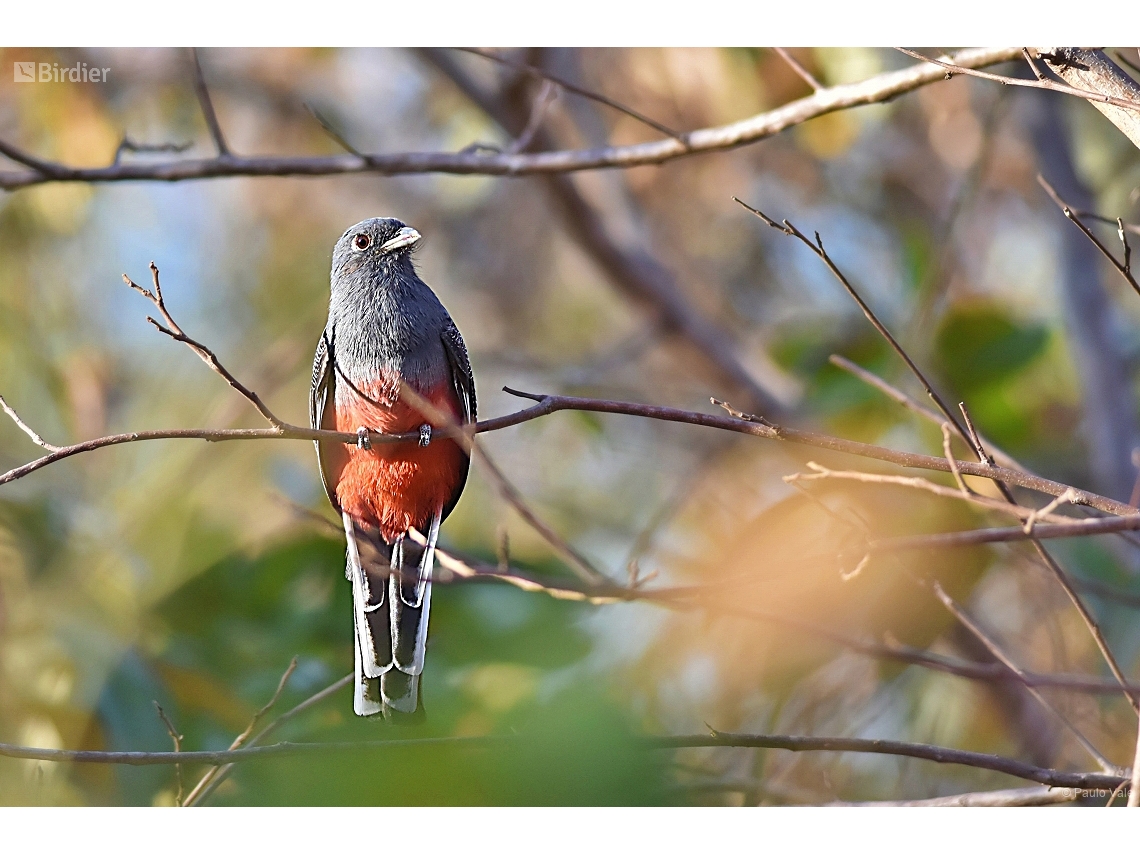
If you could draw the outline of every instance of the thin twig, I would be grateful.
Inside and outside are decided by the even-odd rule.
[[[1036,510],[1015,505],[971,491],[964,493],[959,489],[954,489],[937,484],[921,477],[897,476],[859,471],[833,470],[823,466],[814,461],[808,461],[805,465],[812,470],[811,474],[799,472],[784,476],[783,480],[788,483],[829,479],[849,480],[866,483],[900,486],[922,490],[943,497],[967,501],[993,511],[1015,516],[1022,520],[1035,516],[1039,521],[1043,519],[1059,523],[1069,522],[1071,518],[1053,514],[1051,509]]]
[[[1084,223],[1073,209],[1062,200],[1054,188],[1039,172],[1036,180],[1069,220],[1075,224],[1082,232],[1110,262],[1136,292],[1140,295],[1140,284],[1132,273],[1130,263],[1131,249],[1129,245],[1122,220],[1118,219],[1114,222],[1118,227],[1118,236],[1123,245],[1124,253],[1124,259],[1121,263],[1114,255]]]
[[[157,700],[153,702],[158,715],[165,726],[172,740],[175,753],[181,752],[183,736],[178,731]],[[180,763],[175,765],[177,788],[175,799],[175,805],[179,807],[183,806],[183,784],[182,767]]]
[[[549,81],[544,81],[542,88],[534,100],[531,112],[526,125],[520,133],[507,148],[507,152],[513,154],[525,151],[532,143],[541,126],[550,105],[556,100],[558,92],[554,85]]]
[[[1070,577],[1031,531],[1026,534],[1039,557],[1060,585],[1080,616],[1111,672],[1120,685],[1134,712],[1140,717],[1140,698],[1129,691],[1127,678],[1112,651],[1100,625],[1077,591]],[[987,451],[964,402],[960,402],[959,407],[970,432],[970,436],[975,445],[979,459],[995,469],[994,459]],[[1017,504],[1008,488],[1000,482],[995,482],[1006,499],[1012,504]],[[1071,494],[1067,492],[1059,494],[1071,499]]]
[[[1035,786],[1022,788],[967,793],[923,799],[856,802],[830,802],[827,807],[1013,807],[1050,805],[1076,801],[1082,798],[1084,791],[1076,788],[1044,788]]]
[[[1028,49],[1023,47],[1021,52],[1032,72],[1037,80],[1042,81],[1046,80],[1046,78],[1036,64]]]
[[[330,138],[347,151],[352,154],[361,157],[365,156],[350,143],[346,139],[317,109],[310,104],[306,102],[304,106]]]
[[[783,48],[779,47],[772,48],[790,68],[816,92],[822,91],[825,87],[817,81],[811,73],[793,57],[790,52]]]
[[[608,581],[606,576],[594,567],[591,562],[562,537],[531,508],[523,495],[507,477],[482,447],[473,439],[477,427],[459,425],[451,414],[438,407],[405,382],[401,382],[400,394],[432,424],[450,428],[451,436],[463,449],[473,461],[479,464],[495,485],[498,492],[534,530],[539,533],[584,581],[594,583]]]
[[[919,403],[881,378],[841,356],[833,353],[828,361],[882,392],[909,410],[938,425],[943,424],[944,420],[939,414]],[[962,407],[964,418],[971,435],[968,445],[976,451],[979,446],[1004,467],[1034,474],[1032,471],[979,434],[970,419],[969,412]],[[1134,545],[1140,545],[1140,541],[1131,532],[1120,532],[1120,536]],[[1091,513],[1090,505],[1077,505],[1078,512]],[[1017,514],[1032,512],[1020,505],[1011,505],[1009,507],[1018,509]],[[1128,506],[1135,509],[1136,502],[1130,499]],[[1136,490],[1140,490],[1140,474],[1138,474]],[[1120,592],[1110,592],[1110,597]],[[1054,521],[1065,521],[1063,518]]]
[[[238,749],[250,738],[259,722],[273,707],[280,697],[289,679],[297,668],[299,658],[295,655],[281,677],[274,693],[270,700],[254,714],[245,730],[234,739],[230,746],[230,750]],[[189,807],[205,796],[207,789],[220,772],[220,767],[214,766],[205,773],[188,796],[184,804]]]
[[[1062,504],[1070,502],[1072,498],[1071,494],[1066,493],[1056,497],[1040,509],[1034,510],[1026,517],[1023,529],[1027,535],[1032,535],[1035,527],[1038,520],[1043,519],[1050,518],[1054,510]]]
[[[62,449],[58,446],[53,445],[42,438],[37,432],[24,422],[0,394],[0,406],[4,411],[23,432],[37,445],[51,452],[57,452]]]
[[[908,410],[937,425],[944,423],[944,418],[933,410],[916,401],[908,395],[878,376],[840,355],[832,354],[829,358],[829,362],[875,388]],[[1006,468],[1031,471],[1014,458],[987,441],[988,446],[993,456]]]
[[[902,551],[973,546],[984,544],[1084,537],[1123,531],[1140,531],[1140,514],[1133,514],[1128,516],[1086,519],[1054,524],[1036,525],[1031,533],[1027,533],[1023,527],[978,529],[934,534],[892,537],[872,542],[877,551]]]
[[[932,586],[937,597],[951,614],[972,634],[983,644],[990,653],[1015,675],[1024,687],[1041,706],[1056,717],[1070,732],[1082,747],[1106,773],[1113,774],[1120,772],[1079,730],[1073,723],[1050,702],[1036,687],[1029,683],[1024,672],[1013,661],[981,628],[944,590],[939,582],[935,581]]]
[[[959,470],[951,448],[951,428],[948,423],[944,422],[940,425],[943,438],[943,451],[948,463],[954,479],[960,491],[963,496],[969,496],[973,492],[965,483]]]
[[[1140,807],[1140,731],[1138,731],[1137,741],[1131,773],[1130,787],[1127,802],[1127,807]]]
[[[182,143],[138,143],[124,135],[116,151],[111,165],[116,165],[120,163],[123,152],[128,151],[138,153],[181,153],[193,147],[193,141]]]
[[[952,411],[941,398],[922,372],[886,327],[879,319],[825,250],[820,234],[816,232],[814,242],[801,232],[786,219],[779,223],[761,211],[751,206],[734,196],[733,200],[770,226],[786,235],[794,237],[810,249],[827,267],[855,302],[869,321],[920,382],[929,396],[950,424],[960,436],[965,437],[966,432]]]
[[[826,751],[908,757],[993,771],[1051,786],[1086,788],[1110,788],[1128,780],[1125,776],[1091,772],[1067,772],[1038,766],[1002,756],[921,743],[842,737],[749,734],[714,731],[709,734],[641,737],[636,744],[651,750],[739,747],[801,751]],[[56,762],[115,764],[137,766],[164,765],[186,762],[230,764],[271,757],[309,756],[339,752],[381,751],[446,746],[477,748],[490,748],[525,741],[525,736],[455,736],[346,742],[304,743],[284,742],[227,751],[156,752],[132,751],[87,751],[35,748],[0,743],[0,756]],[[339,682],[346,685],[352,675]]]
[[[1077,88],[1045,79],[1029,80],[994,74],[954,64],[954,63],[932,58],[897,46],[895,49],[913,58],[922,60],[942,67],[953,73],[978,77],[1003,84],[1048,90],[1081,98],[1086,100],[1108,104],[1133,110],[1140,110],[1140,101],[1112,96],[1090,90]]]
[[[491,155],[476,153],[431,152],[322,156],[244,157],[232,154],[204,159],[174,159],[162,162],[121,164],[107,167],[77,168],[36,158],[1,140],[0,152],[29,169],[22,171],[0,172],[0,188],[9,190],[52,181],[78,181],[94,183],[132,181],[178,181],[231,176],[280,176],[370,173],[387,175],[435,173],[501,175],[546,174],[605,168],[624,168],[646,164],[657,164],[696,153],[721,151],[748,145],[825,114],[864,105],[884,102],[943,79],[942,71],[922,62],[906,69],[884,73],[857,83],[838,85],[772,110],[731,124],[688,132],[685,144],[672,138],[631,145],[547,152]],[[1019,57],[1019,48],[1007,47],[963,50],[952,57],[956,63],[965,66],[985,66]]]
[[[197,48],[191,48],[190,52],[193,65],[194,77],[194,87],[201,109],[204,118],[220,159],[229,158],[230,152],[223,135],[205,80],[199,57]]]
[[[128,285],[146,298],[158,309],[168,326],[164,326],[152,317],[148,316],[147,320],[160,332],[177,341],[184,343],[202,359],[210,368],[221,376],[233,388],[249,401],[268,422],[276,428],[282,428],[285,423],[276,417],[261,400],[258,395],[239,382],[220,362],[214,353],[209,348],[185,334],[166,308],[160,285],[159,269],[152,260],[150,267],[154,288],[153,292],[138,285],[123,273],[123,279]]]
[[[237,749],[239,751],[251,749],[286,722],[325,700],[352,683],[355,677],[350,673],[309,697],[278,717],[263,730],[251,738],[246,747]],[[217,772],[203,788],[193,803],[195,806],[200,805],[215,791],[233,770],[233,764],[227,762],[223,764],[216,764]]]
[[[963,402],[958,405],[966,425],[965,429],[911,358],[877,317],[826,252],[820,234],[816,231],[814,243],[786,219],[779,224],[765,214],[733,197],[737,202],[772,227],[799,240],[816,254],[840,282],[871,323],[917,378],[940,411],[962,439],[972,442],[978,461],[992,473],[999,471],[993,457],[987,452]],[[1041,560],[1053,574],[1076,608],[1106,662],[1123,689],[1126,685],[1127,681],[1098,623],[1080,598],[1064,570],[1035,537],[1028,535],[1030,541]],[[1005,480],[990,476],[998,489],[1009,504],[1018,504]],[[1124,690],[1125,694],[1136,713],[1140,716],[1140,700]]]
[[[604,95],[584,88],[556,76],[541,68],[507,58],[489,51],[473,48],[458,47],[454,49],[487,59],[553,84],[566,91],[610,107],[685,145],[686,135],[676,131]]]

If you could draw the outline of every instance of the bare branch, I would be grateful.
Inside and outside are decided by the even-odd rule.
[[[541,68],[512,60],[489,51],[473,48],[458,47],[453,49],[482,57],[553,84],[568,92],[578,95],[610,107],[661,133],[686,145],[686,136],[604,95],[584,88],[556,76]]]
[[[1084,749],[1106,773],[1114,774],[1120,771],[1114,764],[1110,763],[1098,749],[1089,741],[1069,719],[1065,716],[1035,687],[1028,681],[1025,674],[1001,648],[998,644],[991,639],[972,618],[948,596],[938,581],[934,581],[933,590],[938,598],[952,615],[983,644],[990,653],[1015,675],[1025,688],[1038,703],[1057,718],[1070,732]]]
[[[991,473],[999,471],[993,457],[987,452],[963,402],[958,404],[967,428],[963,427],[914,362],[880,321],[828,255],[818,232],[813,243],[786,219],[780,224],[758,210],[734,198],[737,202],[760,218],[770,226],[798,239],[818,256],[841,283],[875,328],[910,369],[939,409],[961,438],[971,442],[979,462]],[[1081,616],[1110,669],[1123,689],[1127,681],[1107,642],[1098,623],[1080,598],[1064,570],[1032,534],[1027,534],[1041,560],[1054,575]],[[1017,504],[1007,482],[1002,478],[991,478],[1008,503]],[[1124,690],[1135,712],[1140,716],[1140,701]],[[948,469],[954,467],[948,460]]]
[[[283,674],[273,695],[269,701],[255,713],[245,730],[237,736],[230,746],[230,750],[235,750],[239,748],[250,738],[259,722],[273,707],[280,697],[289,679],[297,668],[298,662],[298,657],[294,656]],[[221,781],[220,776],[226,767],[218,766],[212,766],[201,778],[182,804],[190,807],[205,798],[212,792]]]
[[[816,80],[805,67],[800,64],[789,51],[780,47],[774,47],[772,48],[790,68],[816,92],[822,91],[825,87]]]
[[[262,731],[250,739],[246,750],[255,746],[289,720],[297,716],[327,699],[352,683],[355,674],[350,673],[309,697],[278,717]],[[187,806],[200,804],[217,789],[233,769],[232,762],[216,766],[217,772],[199,793],[193,802],[188,801]]]
[[[364,157],[359,150],[346,140],[344,136],[317,110],[313,106],[306,102],[305,107],[330,138],[347,151],[352,154],[360,157]]]
[[[220,159],[224,159],[230,157],[230,151],[223,136],[205,80],[199,57],[197,48],[190,48],[194,74],[194,87],[204,118]]]
[[[242,384],[222,365],[212,350],[199,342],[185,335],[166,308],[161,290],[158,268],[152,260],[150,267],[154,289],[154,293],[138,285],[123,273],[125,283],[145,297],[157,308],[168,325],[164,326],[149,315],[146,319],[160,332],[177,341],[184,343],[193,351],[214,371],[224,378],[227,383],[249,401],[268,422],[276,428],[281,428],[286,425],[273,414],[257,395]]]
[[[129,164],[95,168],[77,168],[40,160],[0,140],[0,152],[30,169],[26,171],[0,172],[0,189],[10,190],[51,181],[78,181],[96,183],[131,181],[178,181],[231,176],[307,176],[364,173],[389,175],[433,173],[502,175],[511,176],[657,164],[696,153],[722,151],[753,143],[819,116],[867,104],[881,103],[944,78],[942,70],[925,62],[909,68],[882,74],[861,82],[830,87],[808,97],[735,123],[692,131],[686,135],[686,144],[672,138],[639,144],[564,151],[491,155],[476,153],[426,152],[364,155],[260,157],[224,156],[201,159],[174,159],[166,162]],[[951,57],[961,67],[980,67],[1017,58],[1020,48],[990,48],[959,51]]]
[[[801,232],[786,219],[778,223],[761,211],[749,205],[738,198],[732,197],[736,202],[762,220],[768,225],[789,236],[794,237],[810,249],[828,268],[860,308],[867,319],[908,367],[923,386],[928,395],[958,434],[965,438],[966,432],[950,408],[946,405],[922,372],[894,337],[881,322],[824,249],[820,235],[816,232],[814,242]]]
[[[654,405],[523,392],[505,388],[508,393],[537,401],[534,406],[503,416],[480,422],[475,427],[476,434],[503,429],[560,411],[573,410],[626,415],[707,427],[845,453],[911,468],[950,473],[949,465],[944,458],[901,451],[798,429]],[[356,444],[360,438],[355,434],[306,428],[287,424],[279,428],[232,430],[187,429],[144,431],[109,436],[66,447],[1,475],[0,485],[18,479],[61,459],[100,448],[131,442],[164,439],[200,439],[211,441],[278,439],[328,440]],[[1009,483],[1057,497],[1074,487],[1016,470],[958,461],[959,471],[963,474]],[[1083,490],[1075,490],[1074,503],[1089,506],[1113,515],[1137,515],[1136,509],[1119,501]],[[419,442],[419,433],[393,434],[368,433],[372,443]],[[1108,523],[1112,520],[1089,520],[1095,523]],[[439,434],[451,436],[445,427]],[[1132,530],[1126,525],[1121,530]]]
[[[1130,787],[1127,802],[1127,807],[1140,807],[1140,732],[1138,732],[1137,743],[1131,772]]]
[[[1081,598],[1068,574],[1045,548],[1035,533],[1035,526],[1030,524],[1032,517],[1022,529],[1039,557],[1060,585],[1081,617],[1107,665],[1126,695],[1134,711],[1140,716],[1140,699],[1129,691],[1127,678],[1111,650],[1102,629],[1090,610]],[[991,468],[995,468],[994,459],[987,451],[964,402],[960,402],[959,407],[967,426],[978,457]],[[1005,484],[997,482],[1006,500],[1012,504],[1017,504]],[[1073,493],[1067,491],[1057,496],[1071,501]]]
[[[1071,48],[1040,49],[1042,57],[1056,74],[1079,91],[1092,91],[1113,97],[1092,100],[1093,105],[1138,147],[1140,147],[1140,112],[1136,105],[1140,98],[1140,85],[1112,62],[1102,50]]]
[[[159,703],[154,700],[154,705],[158,715],[165,726],[172,740],[175,753],[181,752],[183,735],[179,733]],[[181,807],[183,804],[183,781],[181,764],[175,764],[177,787],[175,798],[175,805]]]
[[[51,452],[57,452],[61,450],[59,446],[52,445],[42,438],[37,432],[24,422],[0,394],[0,407],[26,435],[30,437],[35,444]]]
[[[120,163],[123,152],[127,151],[139,153],[181,153],[193,147],[193,142],[179,143],[142,143],[136,142],[124,135],[115,153],[112,164],[116,165]]]
[[[673,750],[688,748],[733,747],[776,749],[792,751],[831,751],[908,757],[993,771],[1051,786],[1086,788],[1112,788],[1129,779],[1122,776],[1091,772],[1067,772],[1040,767],[1007,757],[919,743],[859,738],[746,734],[715,731],[706,735],[658,736],[643,737],[637,742],[646,749]],[[115,764],[138,766],[194,762],[219,764],[241,762],[269,757],[304,756],[337,752],[410,749],[451,745],[456,747],[489,748],[520,740],[517,736],[438,737],[351,742],[293,743],[286,742],[227,751],[155,752],[82,751],[38,748],[0,744],[0,755],[24,759],[59,762]]]
[[[1124,278],[1135,291],[1140,295],[1140,284],[1132,273],[1130,263],[1131,249],[1127,239],[1125,227],[1122,220],[1118,219],[1114,222],[1118,227],[1118,237],[1123,244],[1124,258],[1123,262],[1117,260],[1114,255],[1084,223],[1076,211],[1063,201],[1049,182],[1039,173],[1037,177],[1037,181],[1069,220],[1075,224]]]
[[[830,363],[877,389],[908,410],[937,425],[944,424],[944,418],[936,412],[916,401],[908,395],[871,372],[837,354],[832,354],[829,358]],[[1003,467],[1030,472],[1027,468],[1011,456],[994,446],[992,442],[987,442],[996,460],[1000,460]]]
[[[873,542],[872,546],[879,551],[898,551],[972,546],[984,544],[1081,537],[1124,531],[1140,531],[1140,514],[1134,513],[1129,516],[1075,520],[1071,522],[1035,526],[1032,533],[1027,533],[1023,527],[979,529],[947,533],[889,538]]]
[[[947,61],[932,58],[897,46],[895,49],[907,55],[939,66],[953,73],[974,76],[1008,85],[1049,90],[1078,97],[1097,103],[1108,104],[1133,110],[1140,110],[1140,101],[1130,97],[1119,97],[1095,91],[1068,86],[1044,79],[1028,80],[989,73],[966,67]],[[1049,59],[1043,52],[1042,56]]]
[[[1010,807],[1051,805],[1075,801],[1081,798],[1085,792],[1080,789],[1063,787],[1059,788],[1026,787],[1022,788],[981,792],[976,792],[925,799],[867,802],[832,802],[826,806],[860,807]]]
[[[542,88],[536,97],[527,123],[519,134],[508,147],[507,152],[513,154],[525,151],[533,142],[541,126],[548,108],[557,98],[557,91],[549,81],[545,81]]]
[[[1033,518],[1060,523],[1070,522],[1071,518],[1053,514],[1050,507],[1035,510],[988,497],[975,492],[952,489],[919,477],[895,476],[868,472],[833,470],[823,466],[814,461],[807,461],[806,466],[812,470],[811,474],[798,472],[784,477],[784,482],[807,481],[833,479],[900,486],[918,489],[946,498],[963,500],[997,512],[1015,516],[1022,520]]]

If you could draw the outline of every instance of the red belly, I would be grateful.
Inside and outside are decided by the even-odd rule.
[[[413,442],[375,443],[369,451],[347,445],[348,458],[336,482],[336,495],[341,508],[359,522],[378,528],[386,541],[392,543],[412,526],[425,533],[433,515],[453,502],[465,479],[468,463],[465,451],[451,439],[437,438],[424,448]],[[401,399],[389,406],[384,405],[383,383],[360,387],[373,401],[366,401],[350,390],[340,389],[336,406],[336,430],[353,433],[361,426],[384,433],[415,433],[428,419]],[[435,406],[452,415],[456,423],[462,422],[462,411],[455,394],[448,384],[420,393]]]

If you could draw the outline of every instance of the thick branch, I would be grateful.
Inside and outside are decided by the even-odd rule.
[[[1073,87],[1079,90],[1096,92],[1105,97],[1105,101],[1090,99],[1092,104],[1138,147],[1140,147],[1140,109],[1123,106],[1129,102],[1136,104],[1140,99],[1140,85],[1117,66],[1101,51],[1081,48],[1038,48],[1040,55],[1048,64],[1051,70]]]
[[[212,158],[131,164],[94,168],[76,168],[40,160],[0,141],[0,153],[30,168],[26,171],[0,173],[0,188],[9,190],[52,181],[76,181],[96,183],[130,181],[176,181],[233,176],[311,176],[355,173],[394,174],[436,173],[502,175],[511,176],[657,164],[692,154],[726,150],[753,143],[827,113],[885,101],[945,78],[944,70],[934,65],[924,63],[879,75],[862,82],[831,87],[784,106],[735,123],[689,132],[684,143],[672,138],[631,145],[526,154],[484,154],[476,152],[426,152],[362,155],[262,157],[220,156]],[[956,66],[977,68],[1018,58],[1018,47],[962,50],[951,57]]]

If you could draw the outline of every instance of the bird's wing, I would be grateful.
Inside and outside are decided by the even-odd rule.
[[[336,430],[335,407],[335,376],[332,347],[328,334],[323,332],[315,354],[310,400],[310,428]],[[323,485],[330,501],[336,509],[340,511],[335,492],[335,485],[349,455],[343,443],[335,442],[324,442],[317,440],[315,444]]]
[[[442,339],[446,356],[449,364],[453,387],[463,408],[464,422],[471,423],[477,421],[477,405],[474,379],[465,343],[457,327],[449,319],[442,334]]]

